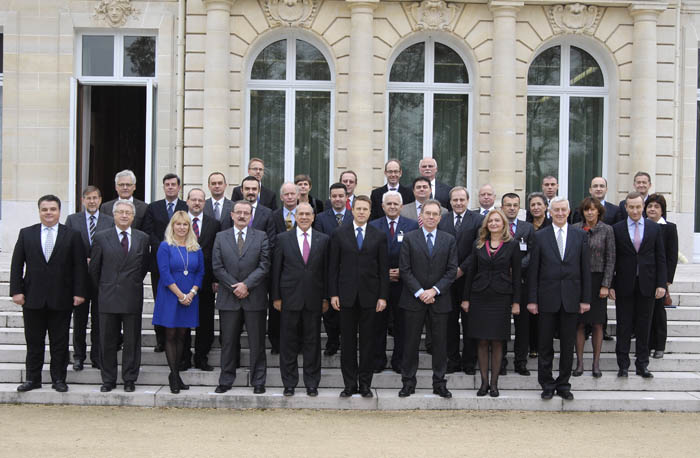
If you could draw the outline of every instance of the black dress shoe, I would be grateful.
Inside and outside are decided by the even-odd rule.
[[[491,397],[499,397],[500,394],[497,386],[492,386],[489,391],[490,398]]]
[[[64,381],[57,381],[52,383],[52,387],[55,391],[60,392],[66,392],[68,391],[68,387]]]
[[[25,382],[21,384],[17,387],[17,391],[20,392],[25,392],[30,391],[36,389],[40,389],[42,386],[41,382],[39,382],[25,381]]]
[[[446,371],[447,374],[450,374],[455,373],[461,371],[461,365],[459,364],[452,363],[448,363]]]
[[[164,352],[164,346],[161,344],[159,344],[157,343],[154,348],[154,352],[158,353],[163,352]]]
[[[522,376],[530,376],[531,374],[529,370],[525,367],[519,367],[515,369],[515,372]]]
[[[134,392],[135,390],[135,382],[131,381],[126,381],[128,382],[124,382],[124,391],[127,392]]]
[[[189,390],[190,386],[184,383],[184,382],[178,373],[177,379],[179,386],[180,389],[183,390]]]
[[[263,385],[256,385],[253,390],[254,394],[262,394],[266,392],[265,386]]]
[[[466,368],[464,369],[464,373],[467,375],[475,375],[476,371],[476,369],[472,367],[473,368]]]
[[[501,366],[500,370],[499,375],[507,375],[507,370],[506,366]]]
[[[398,396],[402,398],[407,397],[414,393],[415,393],[415,387],[404,385],[400,391],[399,392]]]
[[[181,361],[179,365],[179,370],[183,372],[184,372],[191,368],[192,366],[191,362],[188,357],[188,359]]]
[[[433,394],[436,394],[443,398],[444,398],[448,399],[452,397],[452,393],[445,387],[447,386],[441,386],[437,387],[433,387]]]
[[[628,377],[628,371],[629,370],[620,368],[618,371],[617,376],[618,377]]]
[[[82,360],[75,360],[73,364],[73,370],[76,371],[82,371],[84,368],[84,364]]]
[[[615,339],[605,331],[604,330],[603,339],[606,341],[611,341]]]
[[[636,375],[640,376],[643,378],[652,378],[654,377],[652,373],[646,368],[641,368],[643,369],[637,369],[636,371]]]
[[[376,367],[373,371],[374,374],[378,374],[384,371],[382,370],[384,369],[377,368]]]
[[[324,353],[325,356],[331,356],[335,355],[338,351],[338,346],[332,345],[325,347]]]
[[[214,370],[214,367],[208,364],[208,362],[204,361],[197,363],[196,365],[195,363],[195,368],[200,369],[200,370],[209,372]]]
[[[285,387],[283,393],[283,395],[289,397],[294,395],[295,393],[295,388],[293,387]]]
[[[368,387],[360,387],[359,391],[360,395],[364,398],[371,398],[373,397],[373,393],[371,389]]]
[[[100,370],[101,370],[101,365],[99,363],[93,362],[92,363],[92,368],[94,368]]]
[[[227,392],[230,388],[230,387],[223,385],[218,385],[215,389],[215,393],[221,394]]]
[[[402,373],[401,368],[399,367],[392,367],[392,369],[395,373],[400,374]]]
[[[543,391],[541,394],[541,398],[544,400],[550,400],[553,398],[554,392],[555,391],[549,390],[543,390]]]
[[[318,389],[316,388],[307,388],[306,392],[308,396],[313,397],[319,396],[318,395]]]
[[[273,347],[272,347],[270,351],[270,354],[273,355],[278,355],[280,353],[279,348]]]
[[[176,394],[180,393],[180,389],[179,382],[176,375],[175,374],[171,372],[168,377],[169,383],[169,387],[172,394]]]
[[[344,388],[346,389],[342,390],[339,396],[342,398],[348,398],[350,397],[358,391],[356,389]]]
[[[107,392],[111,392],[115,387],[116,386],[110,383],[103,383],[100,388],[100,392],[106,393]],[[126,383],[125,385],[125,392],[126,390]]]
[[[563,399],[569,401],[573,400],[574,398],[574,394],[569,391],[557,391],[557,395]]]
[[[489,385],[487,384],[482,384],[476,394],[477,397],[482,397],[489,393]]]

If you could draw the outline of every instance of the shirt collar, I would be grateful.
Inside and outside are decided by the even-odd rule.
[[[218,200],[212,197],[211,196],[212,206],[214,206],[214,204],[218,202],[222,208],[225,201],[225,196],[223,196],[219,199]]]
[[[200,213],[200,215],[196,216],[192,214],[192,213],[188,211],[188,215],[191,221],[196,217],[197,219],[198,217],[198,222],[201,222],[203,218],[203,214]]]
[[[552,223],[552,225],[556,234],[560,229],[563,230],[564,234],[567,234],[568,232],[568,222],[561,227],[561,228]]]
[[[394,219],[392,220],[390,217],[386,216],[387,223],[390,227],[390,225],[393,220],[397,226],[400,218],[400,216],[398,216]]]
[[[247,232],[248,226],[247,226],[242,229],[238,229],[236,226],[233,227],[235,236],[237,237],[239,232],[243,232],[244,239],[247,236]]]
[[[437,228],[430,232],[425,229],[425,227],[420,228],[422,229],[425,238],[428,234],[432,234],[434,239],[436,238]]]
[[[122,231],[119,227],[115,225],[116,226],[114,226],[117,232],[117,235],[120,236]],[[125,231],[130,238],[131,234],[131,225],[130,227],[125,230]]]
[[[628,226],[633,226],[635,223],[636,222],[632,220],[631,217],[628,216],[627,218],[627,222]],[[641,225],[640,226],[644,227],[644,219],[643,217],[638,220],[637,222]]]
[[[303,237],[304,231],[300,228],[297,225],[296,230],[296,234],[298,238],[301,237]],[[306,232],[306,234],[309,236],[307,237],[311,237],[312,233],[312,229],[310,226],[309,228]]]
[[[354,221],[353,220],[354,231],[357,232],[357,228],[362,228],[362,232],[365,233],[366,233],[366,229],[367,223],[363,224],[365,225],[360,226]]]
[[[179,199],[177,197],[172,201],[170,201],[166,198],[165,197],[166,206],[171,203],[175,205],[177,205]]]
[[[294,209],[290,210],[283,206],[283,214],[285,217],[290,213],[295,216],[296,212],[296,206]]]
[[[90,214],[86,209],[85,212],[86,220],[89,221],[90,217],[93,216],[97,219],[99,219],[99,208],[94,214]]]
[[[334,213],[334,215],[336,215],[340,214],[344,216],[346,211],[346,208],[343,208],[342,211],[339,212],[332,208],[331,208]]]
[[[57,231],[58,227],[58,223],[52,226],[47,226],[42,223],[41,226],[42,233],[45,229],[49,228],[56,229]]]

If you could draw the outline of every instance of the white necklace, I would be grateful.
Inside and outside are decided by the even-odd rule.
[[[180,256],[184,266],[184,269],[183,274],[187,277],[188,273],[189,253],[185,246],[186,254],[186,261],[185,259],[182,255],[180,251],[179,246],[177,246],[177,251]]]

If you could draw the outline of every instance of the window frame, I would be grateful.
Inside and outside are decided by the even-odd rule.
[[[74,74],[81,84],[92,85],[96,85],[110,83],[117,83],[120,85],[134,85],[145,86],[150,81],[156,80],[158,75],[158,49],[159,47],[157,31],[145,29],[129,29],[116,31],[105,29],[86,29],[78,32],[76,35],[75,45]],[[127,36],[152,37],[156,40],[154,77],[143,77],[123,76],[124,54],[124,38]],[[113,66],[114,72],[112,76],[97,76],[83,75],[82,71],[83,39],[84,36],[110,36],[114,37],[114,47]]]

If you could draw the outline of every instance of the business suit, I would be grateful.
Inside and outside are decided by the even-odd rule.
[[[450,202],[450,197],[449,195],[452,187],[439,181],[436,178],[435,183],[435,187],[433,195],[430,198],[434,199],[439,201],[442,206],[449,211],[453,211]]]
[[[626,208],[626,199],[624,199],[620,201],[618,205],[620,213],[617,222],[625,220],[628,218],[628,214]],[[644,202],[642,216],[643,218],[647,218],[646,211],[646,202],[648,195],[643,197],[644,198]]]
[[[134,198],[132,202],[135,207],[135,211],[134,220],[131,227],[135,229],[141,230],[147,232],[143,230],[143,224],[147,210],[148,204],[138,199]],[[113,207],[116,202],[121,199],[117,198],[103,203],[100,207],[100,213],[114,218],[113,211]]]
[[[662,231],[659,225],[648,219],[644,219],[643,235],[638,253],[634,246],[628,230],[629,218],[612,225],[615,236],[616,254],[615,273],[612,284],[616,297],[615,301],[617,325],[616,351],[618,367],[625,370],[630,366],[629,354],[631,337],[634,331],[636,342],[636,360],[635,365],[637,370],[646,370],[649,362],[649,338],[656,288],[666,288],[667,276],[666,257]]]
[[[100,367],[99,309],[96,290],[90,281],[88,282],[89,294],[84,303],[73,309],[73,360],[83,362],[86,358],[86,327],[90,315],[91,330],[90,332],[91,340],[90,360],[95,367]],[[79,232],[83,243],[85,253],[90,258],[92,240],[90,240],[89,225],[85,210],[77,213],[69,215],[66,220],[65,225],[70,228]],[[114,226],[114,221],[112,217],[98,212],[95,222],[95,234],[101,231]]]
[[[667,318],[664,303],[664,298],[655,299],[651,328],[649,344],[649,348],[658,351],[665,351],[667,335]],[[667,275],[667,284],[673,283],[678,260],[678,239],[677,228],[675,224],[667,221],[665,224],[659,224],[662,232],[666,257]]]
[[[44,255],[41,238],[42,224],[36,224],[21,229],[12,256],[10,278],[10,296],[24,294],[25,302],[22,308],[24,324],[24,332],[27,346],[26,361],[26,380],[40,385],[45,348],[45,338],[48,330],[51,358],[50,369],[52,382],[65,382],[68,360],[69,330],[74,296],[85,298],[89,294],[86,256],[81,238],[79,233],[61,224],[54,225],[54,247],[48,261]]]
[[[220,230],[226,230],[232,227],[232,222],[230,216],[233,209],[233,201],[225,197],[224,197],[221,205],[219,222],[220,224]],[[215,219],[214,202],[211,197],[206,199],[203,211],[204,215]]]
[[[96,234],[93,243],[92,257],[89,266],[89,272],[93,282],[97,286],[100,304],[99,317],[101,333],[100,338],[100,345],[102,352],[101,374],[103,383],[116,387],[117,377],[117,353],[122,325],[124,330],[122,361],[122,378],[124,382],[136,382],[139,374],[141,358],[141,330],[143,302],[143,280],[149,268],[149,238],[147,234],[132,228],[128,251],[125,255],[118,229],[110,228]]]
[[[240,341],[243,319],[245,319],[250,351],[250,383],[254,386],[265,385],[266,378],[265,327],[268,286],[268,276],[270,268],[270,246],[265,232],[250,228],[246,229],[242,253],[238,253],[237,240],[238,229],[234,227],[216,234],[212,257],[213,274],[219,280],[219,288],[216,298],[216,307],[219,311],[220,322],[221,354],[221,372],[218,385],[231,388],[236,376],[236,358],[240,350]],[[242,281],[247,287],[249,292],[247,297],[240,299],[234,295],[232,285]]]
[[[277,209],[278,195],[273,191],[261,185],[259,194],[258,203],[263,206],[271,210]],[[236,186],[232,192],[232,196],[231,199],[234,203],[240,200],[245,200],[241,190],[241,186]]]
[[[376,319],[375,341],[374,345],[375,349],[374,367],[375,371],[382,370],[386,367],[387,361],[386,351],[387,341],[387,335],[390,313],[393,318],[393,339],[394,343],[391,361],[391,366],[395,372],[400,372],[403,353],[404,327],[403,313],[399,307],[399,301],[403,286],[402,278],[400,276],[398,281],[390,281],[389,292],[386,309],[378,313]],[[387,217],[383,216],[370,222],[370,225],[377,228],[385,235],[387,242],[387,251],[388,269],[399,268],[399,258],[403,239],[409,232],[419,229],[416,221],[403,217],[397,217],[398,221],[394,225],[394,236],[391,235],[390,226]]]
[[[341,347],[341,370],[346,391],[356,392],[359,384],[360,392],[370,389],[373,373],[374,344],[373,334],[375,329],[376,309],[378,299],[388,300],[389,284],[386,237],[380,230],[368,224],[365,225],[362,247],[358,248],[356,233],[353,225],[341,225],[331,236],[329,264],[329,297],[339,297],[340,307]],[[357,338],[359,328],[359,368],[357,357]]]
[[[418,221],[419,217],[418,211],[416,207],[416,200],[408,204],[404,204],[400,213],[400,216],[404,217]],[[443,206],[441,206],[441,217],[448,213],[448,210]]]
[[[535,233],[535,246],[532,252],[528,275],[529,303],[537,303],[539,318],[538,353],[538,380],[544,391],[549,392],[569,393],[571,388],[569,381],[573,359],[573,351],[579,312],[581,302],[590,304],[591,292],[590,259],[588,250],[587,233],[568,225],[563,261],[558,248],[555,233],[559,228],[552,225]],[[560,347],[559,377],[555,380],[552,376],[552,367],[554,354],[553,345],[555,329],[559,329]]]
[[[271,277],[271,291],[270,295],[272,300],[282,300],[280,346],[280,372],[284,387],[296,387],[299,379],[297,357],[301,349],[303,356],[303,375],[306,388],[318,388],[321,377],[321,325],[322,303],[327,297],[328,253],[330,238],[321,232],[309,228],[310,238],[308,260],[304,262],[298,239],[299,230],[295,229],[280,234],[275,245]]]
[[[433,336],[432,351],[433,388],[445,388],[446,382],[445,375],[447,367],[447,324],[448,316],[453,307],[451,295],[451,287],[457,272],[457,250],[455,238],[445,231],[437,230],[431,256],[429,253],[424,230],[416,230],[406,235],[401,248],[399,266],[403,282],[403,288],[400,301],[400,306],[404,312],[405,323],[404,328],[405,334],[404,351],[402,365],[402,380],[404,387],[415,388],[418,365],[418,354],[421,332],[428,313],[431,317],[430,322]],[[441,292],[435,298],[435,302],[427,305],[415,296],[420,289],[427,290],[435,286]]]
[[[383,195],[390,189],[387,183],[383,186],[372,190],[370,198],[371,200],[371,214],[370,221],[375,220],[380,218],[386,216],[382,206]],[[402,203],[405,205],[415,200],[414,194],[410,188],[399,184],[397,190],[402,197]]]

